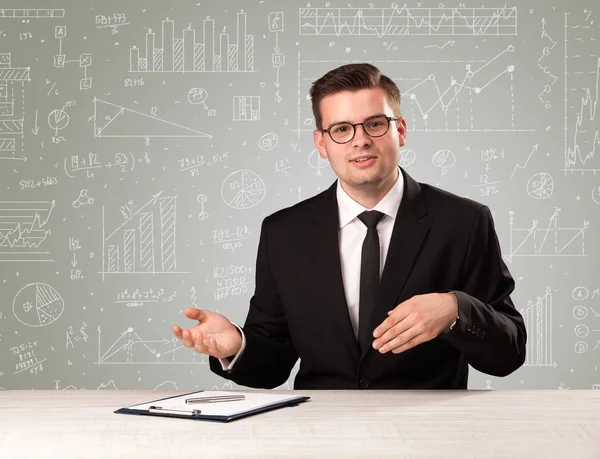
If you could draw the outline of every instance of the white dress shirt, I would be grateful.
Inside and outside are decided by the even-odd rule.
[[[355,337],[358,337],[359,305],[359,293],[362,244],[368,229],[356,216],[367,210],[376,210],[384,214],[377,226],[380,245],[380,277],[384,267],[396,216],[402,199],[404,188],[404,181],[400,169],[398,169],[398,177],[394,185],[384,197],[377,203],[373,209],[367,209],[352,199],[343,189],[338,179],[336,192],[338,205],[339,227],[339,245],[343,284],[346,300]],[[236,356],[230,361],[226,359],[219,359],[224,370],[231,370],[245,348],[245,336],[242,329],[238,325],[234,324],[240,331],[242,335],[242,347]]]

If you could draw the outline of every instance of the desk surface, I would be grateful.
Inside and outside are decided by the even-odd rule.
[[[192,391],[0,391],[0,458],[21,458],[176,458],[199,457],[212,459],[227,458],[362,458],[505,458],[600,458],[600,391],[557,390],[552,391],[295,391],[296,395],[309,395],[311,400],[294,407],[288,407],[225,423],[115,414],[114,409]]]

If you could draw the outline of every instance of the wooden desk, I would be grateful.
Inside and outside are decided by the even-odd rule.
[[[600,458],[600,391],[298,391],[297,394],[309,395],[312,399],[295,407],[289,407],[225,423],[114,414],[118,408],[191,391],[0,391],[0,458],[10,459],[25,458],[208,458],[334,458],[492,458]]]

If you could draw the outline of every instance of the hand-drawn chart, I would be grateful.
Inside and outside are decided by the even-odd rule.
[[[182,273],[176,270],[177,266],[176,257],[177,250],[176,237],[176,222],[177,196],[162,197],[162,191],[154,195],[147,203],[134,212],[132,202],[120,208],[125,221],[110,233],[106,230],[105,207],[103,206],[102,220],[103,230],[103,279],[105,274],[153,274],[167,274]]]
[[[50,252],[40,250],[49,244],[47,241],[52,232],[48,224],[55,207],[55,200],[50,201],[0,201],[0,262],[44,262],[53,261],[50,257]]]
[[[18,291],[14,299],[13,306],[13,312],[17,320],[23,324],[32,327],[42,327],[50,324],[59,318],[62,314],[64,310],[64,302],[60,294],[52,287],[43,283],[33,283],[25,286]]]
[[[526,329],[528,333],[526,356],[525,366],[546,367],[557,367],[553,359],[552,349],[553,345],[552,298],[552,290],[548,286],[544,295],[540,297],[537,297],[535,301],[528,300],[526,308],[519,310],[524,319]]]
[[[15,160],[26,161],[24,154],[24,133],[25,103],[25,82],[30,82],[30,68],[15,68],[11,66],[11,53],[0,53],[0,160]]]
[[[100,138],[139,138],[182,137],[212,138],[210,135],[151,115],[146,114],[115,104],[95,98],[94,99],[94,136]]]
[[[223,201],[229,206],[235,209],[248,209],[255,206],[261,202],[266,195],[266,188],[262,179],[252,171],[245,170],[241,170],[231,173],[224,181],[221,188],[221,193]]]
[[[151,30],[146,34],[145,48],[141,53],[139,48],[135,46],[130,49],[130,72],[254,72],[254,36],[247,34],[247,20],[246,13],[242,12],[237,13],[237,37],[234,42],[224,28],[217,43],[215,35],[215,21],[208,17],[203,21],[203,32],[197,34],[203,38],[200,42],[196,41],[196,30],[190,26],[182,31],[181,37],[175,37],[175,22],[167,18],[162,21],[162,32],[157,43],[156,33]]]

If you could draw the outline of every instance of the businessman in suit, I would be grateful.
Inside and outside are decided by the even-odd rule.
[[[256,265],[256,283],[244,327],[239,327],[220,314],[190,307],[184,314],[198,323],[187,330],[174,325],[173,332],[187,346],[209,356],[211,371],[243,386],[272,389],[284,383],[299,358],[300,364],[293,388],[297,389],[467,389],[469,364],[481,372],[502,377],[518,369],[525,361],[526,333],[523,320],[509,296],[516,286],[502,258],[490,210],[484,205],[414,180],[404,169],[398,167],[400,148],[406,144],[407,127],[400,111],[400,93],[396,85],[372,64],[348,64],[326,73],[312,85],[310,93],[316,124],[313,138],[322,158],[327,158],[338,179],[328,190],[269,216],[262,223]]]

